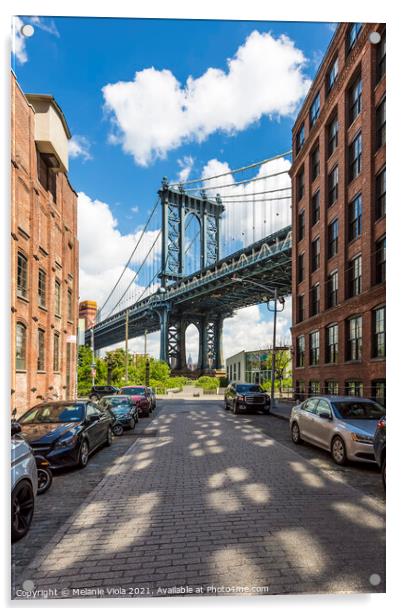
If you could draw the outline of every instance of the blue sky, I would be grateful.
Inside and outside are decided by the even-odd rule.
[[[111,133],[116,134],[116,110],[121,102],[120,91],[115,87],[112,92],[120,97],[113,112],[105,107],[106,98],[103,88],[109,84],[132,83],[136,74],[153,67],[152,78],[171,74],[180,88],[184,88],[189,77],[198,80],[212,68],[228,73],[228,62],[249,39],[251,33],[270,34],[274,42],[285,34],[288,48],[293,47],[303,54],[305,60],[296,72],[305,85],[313,77],[334,32],[333,24],[319,23],[215,21],[101,18],[30,18],[21,16],[22,23],[31,21],[36,29],[34,35],[24,41],[18,40],[12,66],[23,91],[52,94],[63,110],[73,136],[79,145],[75,158],[70,157],[69,177],[74,188],[88,197],[88,205],[96,200],[104,205],[102,213],[111,224],[117,237],[130,236],[145,220],[164,175],[175,181],[182,166],[191,159],[190,179],[198,176],[211,159],[222,161],[232,169],[289,150],[291,143],[291,131],[297,109],[303,98],[295,94],[292,111],[265,113],[264,102],[258,108],[255,121],[251,118],[239,119],[240,110],[234,111],[232,128],[229,132],[220,118],[214,118],[194,100],[195,128],[187,131],[183,126],[167,138],[162,154],[150,146],[146,154],[138,152],[139,135],[148,136],[139,126],[133,135],[126,136],[126,153],[123,138],[114,144],[109,141]],[[258,88],[250,90],[239,104],[248,106],[258,97]],[[141,94],[147,107],[145,90],[153,99],[158,95],[144,88]],[[170,129],[172,117],[167,110],[165,127]],[[160,146],[161,140],[157,134],[153,137]],[[265,311],[260,313],[261,320],[266,320]],[[89,283],[88,292],[96,292]],[[278,84],[272,83],[270,87],[273,91]],[[117,127],[121,137],[122,126]]]

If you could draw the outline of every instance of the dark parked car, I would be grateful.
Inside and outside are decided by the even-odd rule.
[[[114,434],[120,436],[124,430],[134,430],[135,426],[139,419],[139,415],[137,405],[133,404],[130,397],[121,395],[117,395],[115,396],[105,396],[99,404],[102,408],[106,408],[114,418],[114,422],[112,428]]]
[[[232,383],[226,388],[224,399],[225,409],[231,409],[234,414],[237,414],[242,411],[255,410],[261,410],[265,413],[269,413],[270,409],[270,396],[263,390],[261,386],[254,384],[246,384]]]
[[[117,388],[113,386],[107,385],[105,386],[93,386],[89,395],[89,399],[93,401],[94,402],[98,401],[105,396],[113,395],[118,393],[118,388]]]
[[[45,456],[49,462],[51,469],[61,468],[78,465],[82,467],[86,467],[90,454],[102,445],[111,445],[113,436],[112,430],[113,418],[108,411],[91,402],[73,400],[69,401],[46,402],[35,406],[17,420],[21,427],[21,433],[32,448],[34,453]]]
[[[152,411],[152,407],[149,395],[147,395],[147,388],[143,386],[124,386],[119,390],[119,394],[128,396],[131,398],[132,402],[136,404],[140,417],[149,416]]]
[[[384,488],[386,487],[386,417],[384,416],[378,421],[374,438],[374,444],[373,442],[375,459],[381,470]]]

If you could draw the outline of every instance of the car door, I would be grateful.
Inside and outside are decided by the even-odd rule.
[[[312,440],[312,435],[313,421],[315,410],[317,403],[317,398],[309,398],[302,404],[299,413],[299,426],[301,437],[307,440]]]
[[[101,417],[99,422],[100,426],[99,435],[99,440],[98,444],[103,443],[106,439],[108,430],[111,425],[112,421],[112,417],[107,406],[98,407],[101,413]]]
[[[87,406],[86,416],[87,418],[87,427],[85,431],[88,438],[89,446],[90,450],[93,450],[101,442],[102,438],[103,427],[101,421],[101,409],[96,405],[92,403],[88,403]],[[95,416],[99,416],[95,419],[91,419]]]
[[[333,414],[329,403],[324,399],[319,399],[315,408],[315,412],[311,415],[311,436],[314,443],[328,450],[333,429]],[[331,419],[320,417],[318,413],[327,413],[330,415]]]

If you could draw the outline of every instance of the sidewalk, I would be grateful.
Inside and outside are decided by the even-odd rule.
[[[286,421],[289,421],[291,412],[291,409],[295,406],[296,402],[292,401],[284,401],[276,399],[275,402],[275,406],[271,407],[271,411],[270,414]]]

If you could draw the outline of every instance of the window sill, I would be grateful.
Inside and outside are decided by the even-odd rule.
[[[21,295],[17,293],[16,298],[26,303],[29,303],[29,299],[28,298]]]
[[[47,371],[45,370],[37,370],[37,374],[47,374]]]
[[[16,369],[16,373],[20,373],[25,374],[28,372],[27,369]]]
[[[49,312],[48,311],[47,307],[39,305],[38,304],[38,308],[43,311],[45,312]]]
[[[385,362],[386,360],[386,356],[382,356],[384,357],[373,357],[372,356],[371,361],[376,362]]]
[[[362,360],[361,359],[359,360],[347,360],[346,359],[345,364],[349,365],[362,364]]]
[[[61,315],[56,313],[54,316],[55,316],[55,318],[61,319],[62,318]]]

